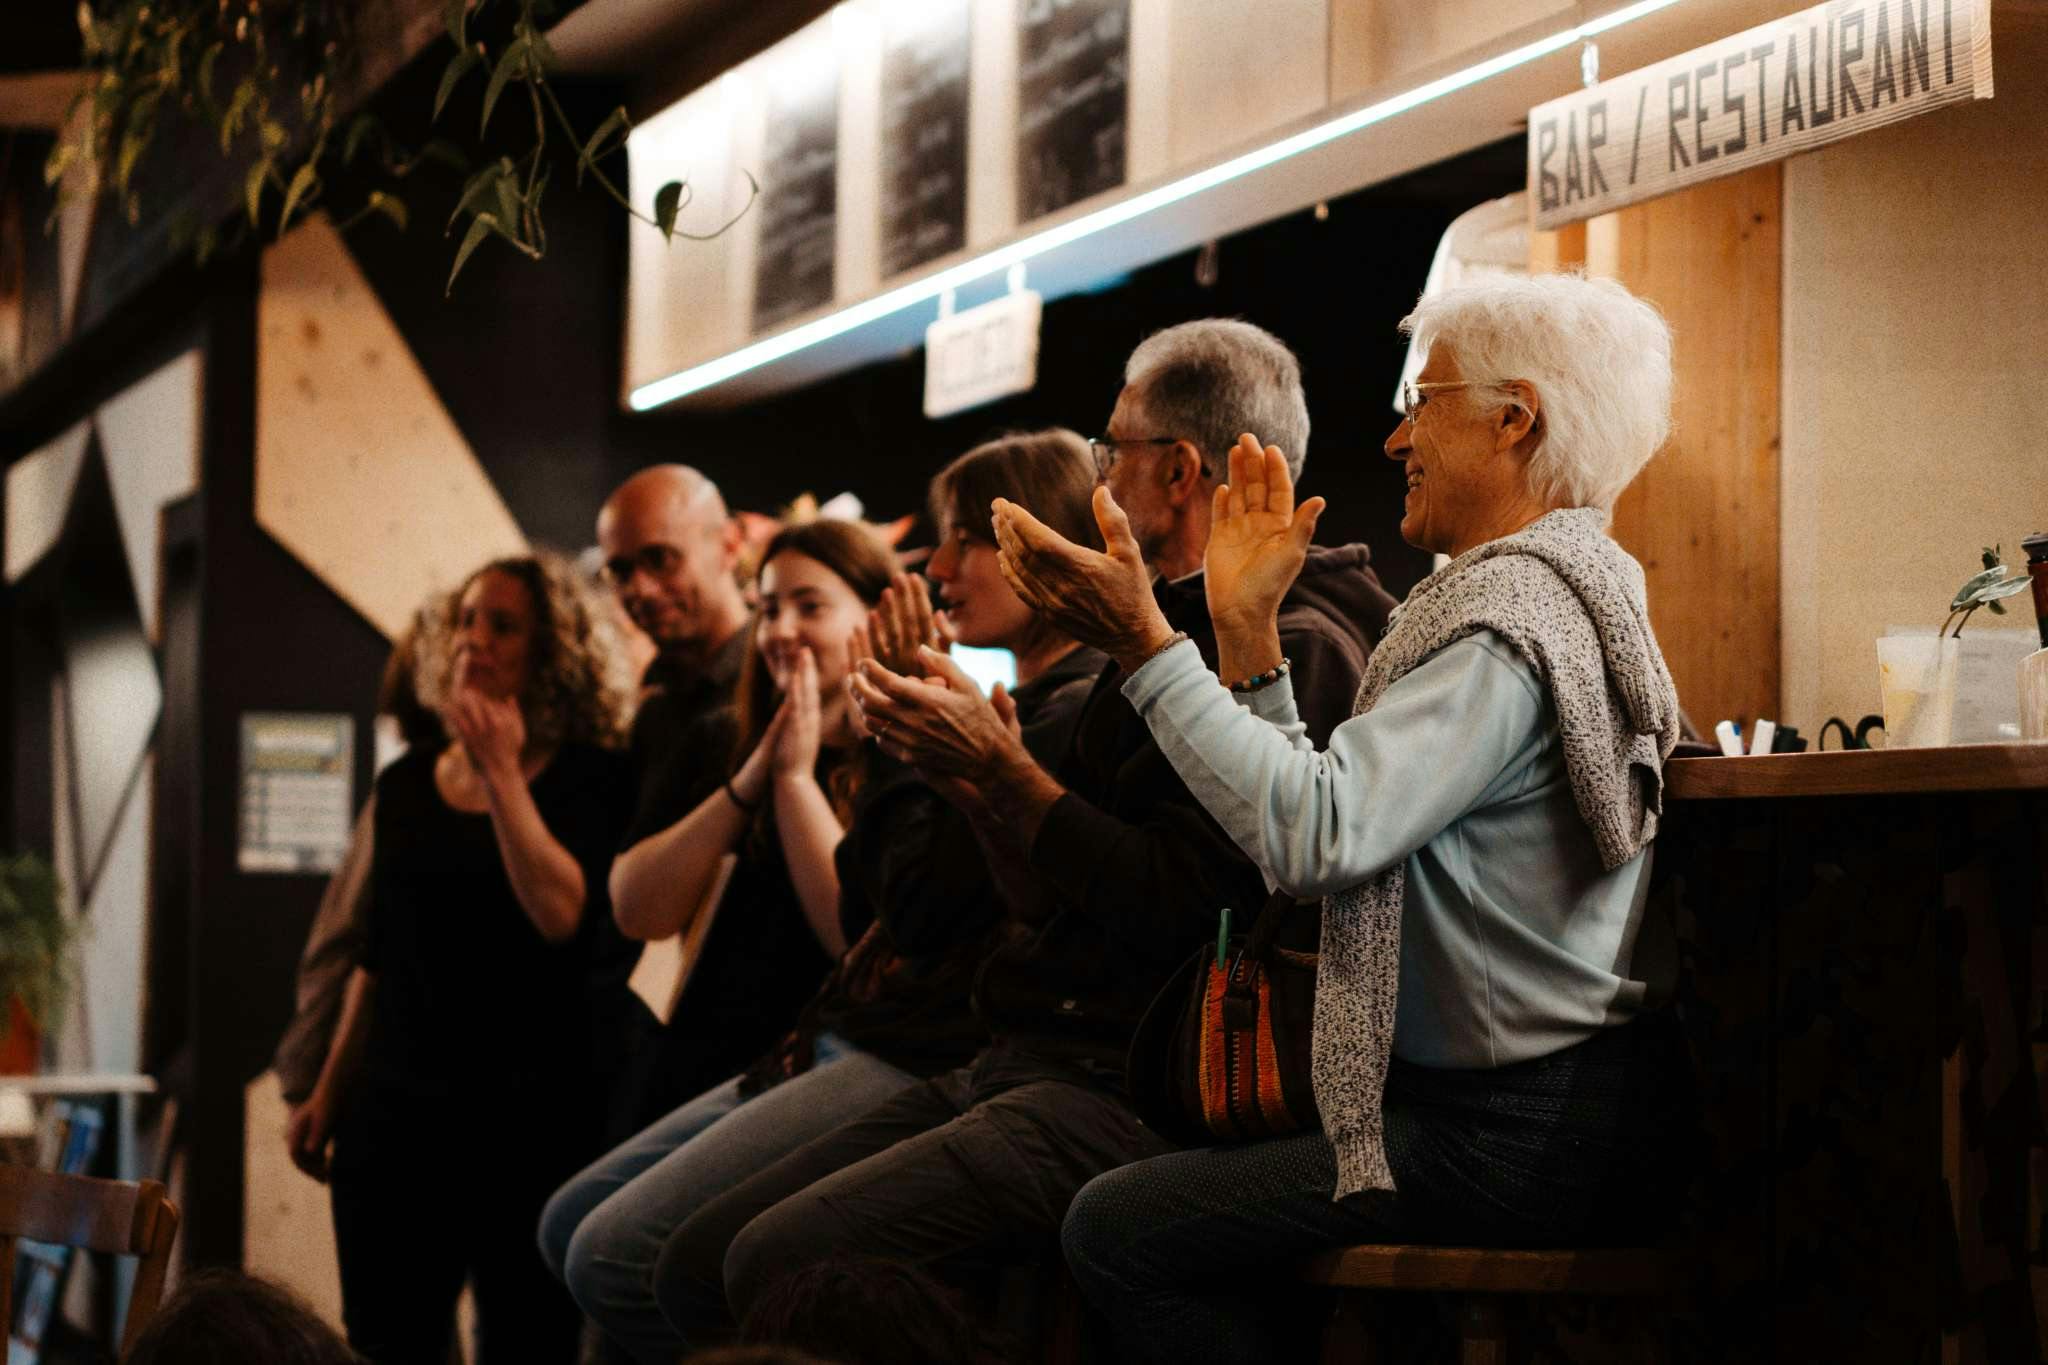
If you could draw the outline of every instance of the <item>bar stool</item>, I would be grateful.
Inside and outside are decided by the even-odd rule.
[[[1661,1249],[1609,1248],[1586,1250],[1504,1250],[1414,1245],[1363,1245],[1326,1253],[1305,1264],[1304,1281],[1337,1289],[1451,1293],[1459,1296],[1460,1365],[1503,1365],[1507,1357],[1503,1307],[1509,1295],[1568,1294],[1595,1296],[1646,1296],[1664,1293],[1673,1283],[1671,1257]],[[1341,1301],[1323,1338],[1322,1360],[1328,1365],[1360,1359],[1359,1325]]]

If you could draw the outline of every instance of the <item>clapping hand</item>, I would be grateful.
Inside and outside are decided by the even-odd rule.
[[[1153,595],[1151,577],[1125,515],[1105,485],[1094,492],[1094,511],[1108,551],[1104,554],[1072,543],[1035,518],[1028,510],[1003,498],[993,503],[993,525],[999,549],[999,566],[1010,586],[1027,605],[1072,638],[1105,651],[1132,669],[1174,635]]]
[[[943,613],[934,611],[926,584],[906,573],[896,573],[868,618],[867,628],[872,648],[865,652],[886,668],[901,675],[920,676],[925,672],[918,659],[918,649],[929,646],[944,653],[953,641]]]
[[[1277,617],[1279,604],[1301,569],[1325,500],[1317,496],[1295,506],[1293,483],[1281,451],[1272,445],[1261,448],[1255,437],[1245,433],[1230,454],[1229,482],[1216,489],[1205,566],[1205,587],[1212,621],[1219,632],[1270,627]]]
[[[445,720],[467,754],[473,768],[487,782],[522,781],[521,764],[527,735],[523,716],[516,701],[491,697],[473,688],[457,688],[445,707]]]
[[[862,662],[849,680],[849,696],[865,727],[888,755],[911,765],[937,786],[954,781],[972,784],[1006,762],[1025,756],[1015,704],[999,683],[990,698],[984,699],[971,679],[946,655],[927,645],[917,661],[925,676],[905,676],[871,660]]]
[[[770,746],[770,766],[775,778],[810,777],[814,774],[821,750],[822,728],[819,680],[815,658],[808,646],[798,651],[781,706],[763,741],[764,748]]]

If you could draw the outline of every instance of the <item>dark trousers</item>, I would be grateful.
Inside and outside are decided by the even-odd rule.
[[[456,1305],[465,1280],[473,1286],[477,1337],[470,1365],[574,1365],[582,1316],[564,1287],[548,1273],[533,1239],[541,1208],[557,1184],[573,1171],[573,1145],[533,1133],[536,1114],[493,1124],[444,1112],[439,1106],[408,1107],[365,1099],[345,1112],[337,1133],[331,1191],[345,1324],[350,1345],[374,1365],[447,1365]]]
[[[1393,1064],[1384,1105],[1386,1148],[1397,1188],[1334,1200],[1335,1156],[1321,1133],[1170,1154],[1103,1175],[1078,1193],[1063,1227],[1064,1253],[1082,1291],[1116,1328],[1124,1360],[1272,1363],[1289,1358],[1288,1325],[1314,1322],[1311,1313],[1286,1313],[1293,1268],[1312,1253],[1365,1242],[1565,1247],[1654,1241],[1675,1218],[1695,1147],[1690,1064],[1674,1026],[1659,1018],[1615,1028],[1545,1058],[1490,1070],[1450,1072]]]
[[[1138,1120],[1121,1097],[1082,1070],[1032,1057],[998,1043],[969,1066],[917,1085],[749,1178],[690,1218],[672,1235],[655,1268],[655,1293],[665,1315],[693,1346],[722,1335],[779,1279],[804,1266],[841,1256],[879,1256],[922,1264],[951,1279],[983,1266],[1033,1260],[1056,1249],[1058,1230],[1075,1191],[1100,1173],[1172,1149]]]

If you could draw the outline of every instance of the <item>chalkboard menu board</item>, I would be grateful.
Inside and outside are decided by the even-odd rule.
[[[765,331],[785,319],[830,302],[834,294],[838,136],[838,77],[836,65],[825,63],[790,64],[804,79],[774,84],[767,113],[763,166],[753,330]]]
[[[1018,221],[1027,222],[1125,182],[1127,145],[1129,0],[1019,0]]]
[[[883,66],[881,231],[884,278],[961,247],[965,242],[970,22],[969,0],[925,0],[922,4],[891,6]]]

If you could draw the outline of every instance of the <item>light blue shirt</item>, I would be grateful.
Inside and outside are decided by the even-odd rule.
[[[1652,993],[1667,991],[1674,961],[1666,926],[1643,930],[1652,851],[1605,871],[1573,798],[1552,702],[1531,667],[1497,634],[1482,630],[1439,651],[1390,686],[1372,711],[1343,723],[1320,753],[1305,736],[1288,679],[1239,698],[1221,685],[1192,644],[1177,645],[1132,674],[1123,689],[1190,790],[1276,885],[1306,899],[1352,888],[1405,859],[1406,877],[1394,1055],[1419,1066],[1488,1068],[1545,1055],[1634,1016]]]

